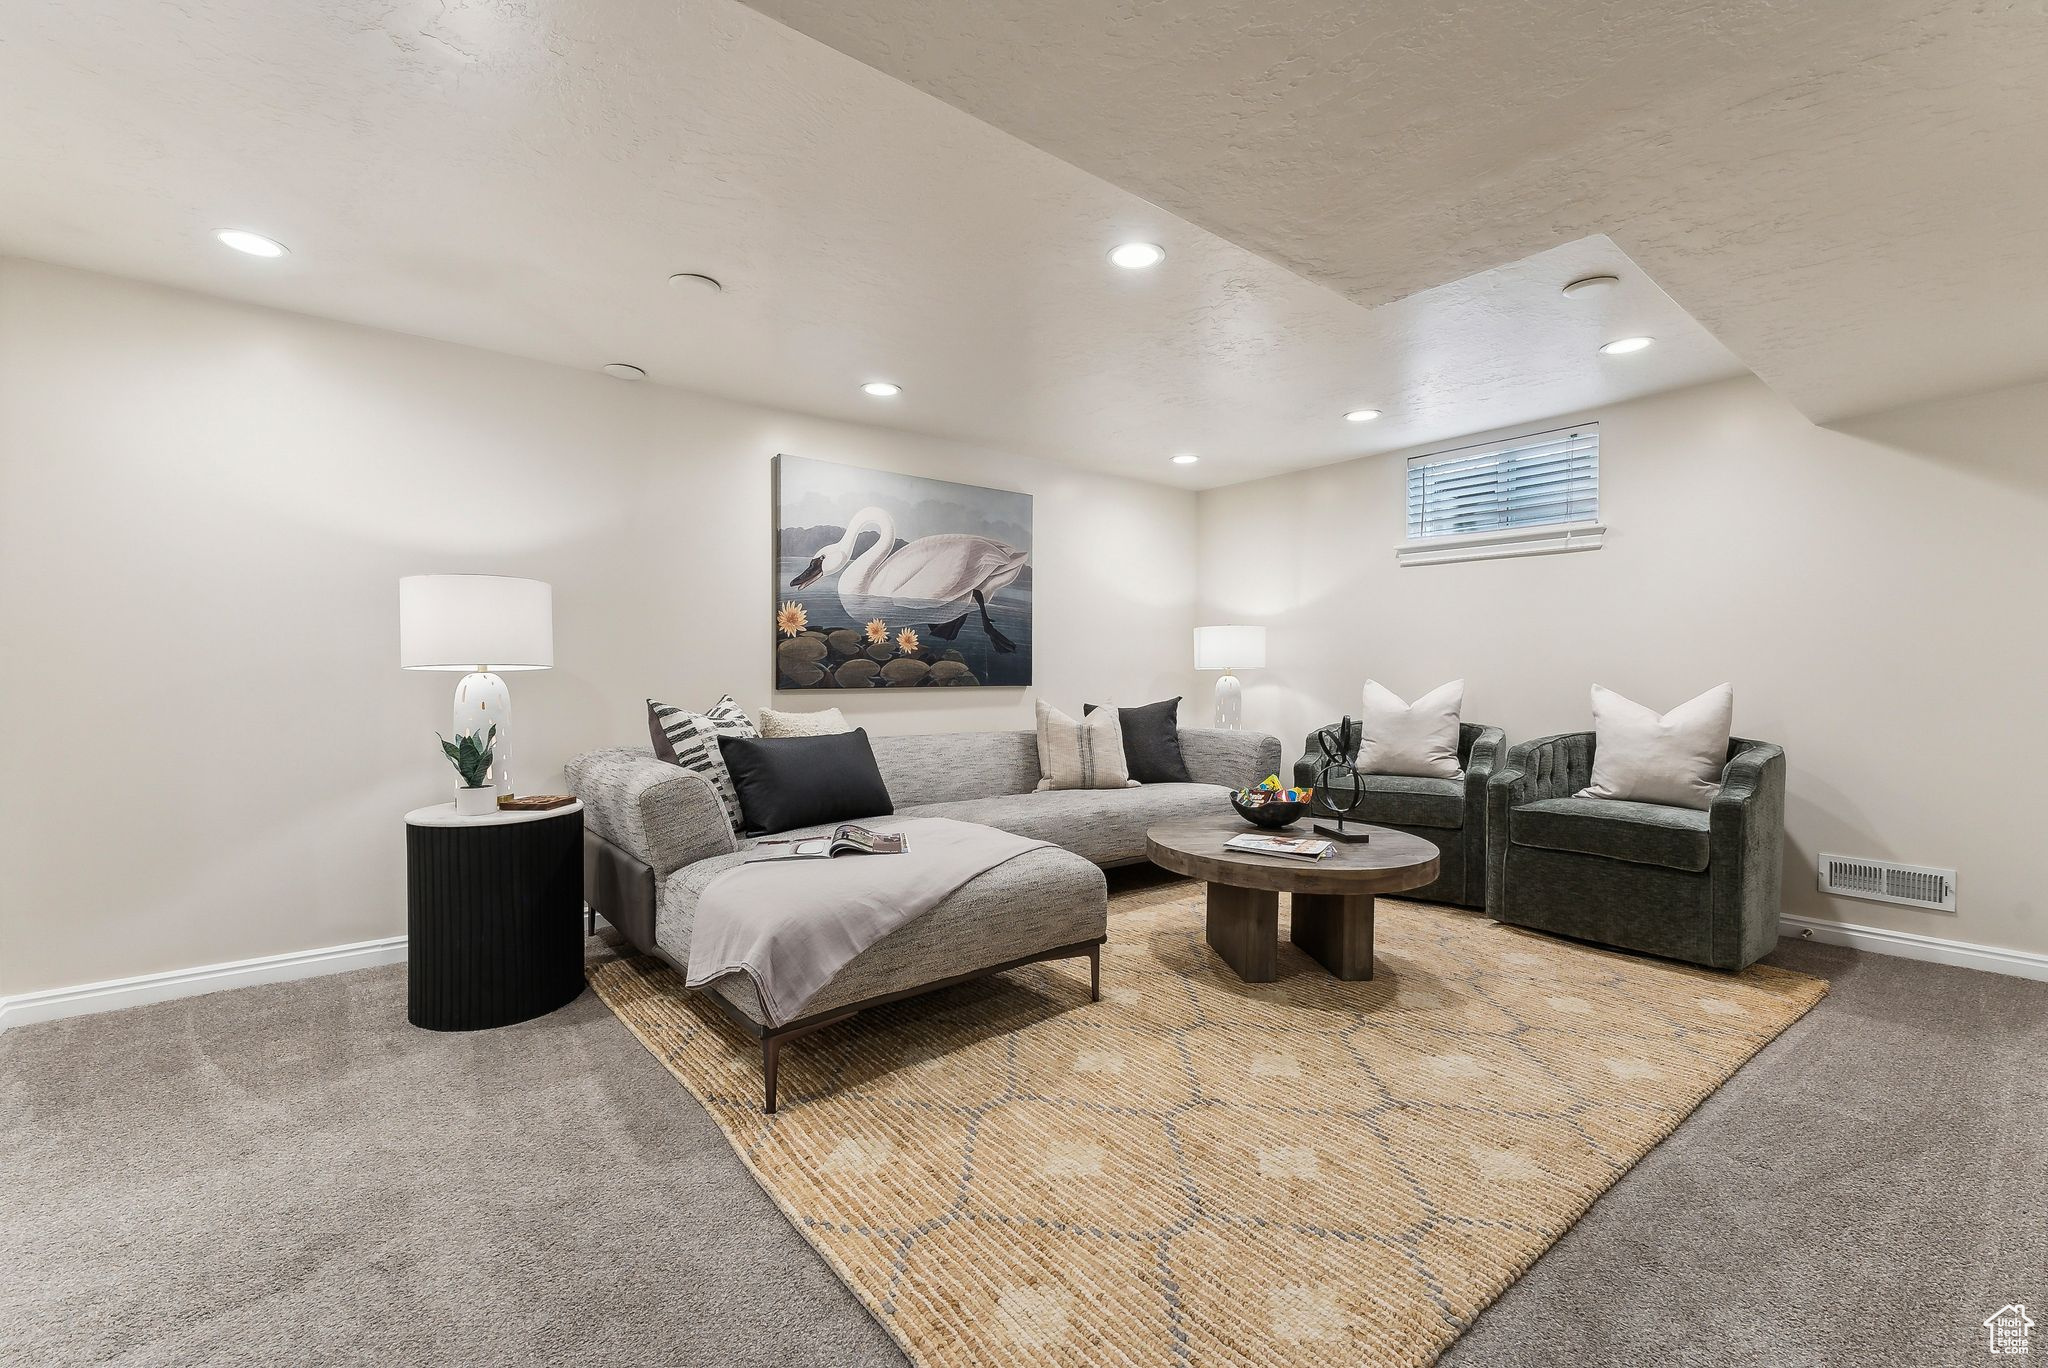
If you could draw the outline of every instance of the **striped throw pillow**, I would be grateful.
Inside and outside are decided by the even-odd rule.
[[[1129,776],[1118,711],[1113,705],[1103,706],[1078,721],[1040,699],[1036,705],[1037,741],[1042,778],[1036,788],[1043,790],[1080,789],[1110,789],[1136,786]]]
[[[758,734],[752,719],[728,693],[702,714],[647,699],[649,726],[653,748],[659,759],[705,776],[719,795],[736,833],[742,829],[741,809],[734,785],[717,744],[720,735],[752,739]]]

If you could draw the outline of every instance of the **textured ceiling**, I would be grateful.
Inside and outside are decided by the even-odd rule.
[[[0,55],[0,251],[585,367],[633,361],[658,381],[822,415],[888,424],[1193,487],[1495,428],[1741,372],[1739,363],[1603,236],[1532,233],[1508,256],[1462,247],[1401,288],[1353,289],[1401,301],[1369,310],[839,52],[725,0],[278,5],[257,0],[10,0]],[[262,262],[222,250],[209,232],[233,224],[274,235],[293,249],[284,261]],[[1104,253],[1131,238],[1163,242],[1170,259],[1152,272],[1119,272]],[[1557,286],[1593,269],[1619,271],[1624,285],[1602,300],[1564,300]],[[1654,350],[1622,359],[1596,356],[1597,342],[1634,331],[1658,336]],[[707,271],[727,283],[723,296],[684,293],[663,283],[675,271]],[[864,398],[857,385],[884,376],[906,387],[892,402]],[[1347,424],[1340,414],[1364,405],[1387,411],[1378,423]],[[1168,467],[1174,451],[1199,452],[1198,467]]]
[[[2038,0],[1797,0],[1591,0],[1554,4],[1341,0],[1045,0],[1025,6],[993,0],[756,0],[754,7],[1368,306],[1376,305],[1592,234],[1607,234],[1752,369],[1818,422],[2048,374],[2048,9]]]

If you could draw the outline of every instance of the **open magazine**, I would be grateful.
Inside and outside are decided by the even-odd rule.
[[[1233,837],[1225,842],[1225,849],[1242,853],[1279,856],[1311,860],[1323,858],[1332,848],[1333,842],[1326,839],[1244,833]]]
[[[907,843],[901,833],[880,833],[849,822],[840,826],[828,835],[793,839],[784,838],[759,841],[747,854],[746,862],[829,858],[850,854],[898,854],[907,851]]]

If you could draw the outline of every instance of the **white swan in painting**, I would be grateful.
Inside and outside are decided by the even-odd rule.
[[[963,534],[934,534],[897,547],[891,514],[873,506],[862,509],[851,518],[840,541],[822,550],[790,583],[800,589],[823,577],[839,573],[840,598],[850,618],[857,622],[871,615],[926,618],[931,635],[950,641],[957,636],[972,604],[979,612],[988,639],[998,652],[1010,653],[1017,647],[990,622],[986,600],[1018,579],[1030,555],[994,538]],[[856,558],[852,551],[863,532],[871,530],[878,534],[875,543]]]

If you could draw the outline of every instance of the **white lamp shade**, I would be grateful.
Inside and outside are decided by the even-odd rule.
[[[476,671],[482,669],[501,671],[552,668],[552,587],[544,581],[491,575],[422,575],[402,577],[399,584],[399,624],[401,667],[409,669]]]
[[[1266,629],[1262,626],[1238,625],[1220,625],[1194,628],[1195,668],[1203,670],[1217,669],[1262,668],[1266,663]]]

